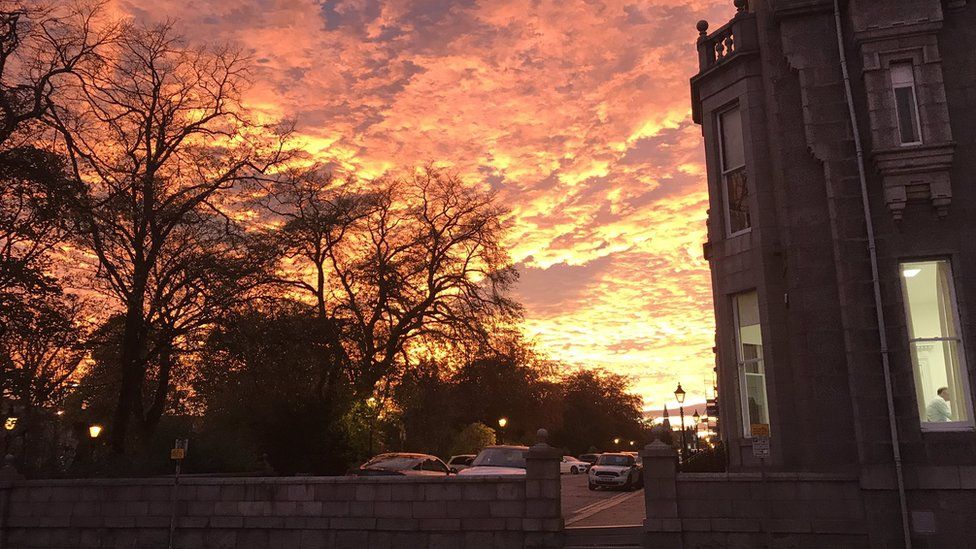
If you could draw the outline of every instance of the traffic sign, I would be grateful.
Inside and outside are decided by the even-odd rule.
[[[754,457],[761,459],[768,459],[770,456],[770,444],[768,436],[757,436],[752,438],[752,448]]]

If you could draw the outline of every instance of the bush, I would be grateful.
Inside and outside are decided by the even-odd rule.
[[[459,433],[455,439],[451,449],[452,455],[465,454],[476,454],[483,448],[490,445],[495,444],[496,439],[494,430],[479,421],[468,425]]]

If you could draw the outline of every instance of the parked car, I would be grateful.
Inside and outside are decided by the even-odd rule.
[[[472,462],[471,466],[458,472],[459,476],[483,476],[506,475],[525,475],[526,461],[526,455],[529,449],[527,446],[498,445],[485,447]]]
[[[595,490],[600,487],[618,487],[626,489],[638,489],[642,484],[642,467],[638,464],[635,456],[625,453],[603,453],[588,472],[588,486],[590,490]]]
[[[600,455],[599,453],[587,453],[579,456],[579,459],[584,462],[588,463],[592,465],[596,463]]]
[[[448,461],[447,464],[451,471],[457,473],[466,468],[470,467],[472,462],[476,456],[475,454],[464,454],[452,456]]]
[[[560,465],[560,473],[564,474],[568,473],[573,474],[586,473],[590,466],[589,463],[582,461],[572,456],[563,456]]]
[[[357,468],[350,471],[348,475],[361,476],[406,475],[411,476],[446,476],[452,473],[443,461],[435,456],[426,454],[408,453],[385,453],[374,457]]]

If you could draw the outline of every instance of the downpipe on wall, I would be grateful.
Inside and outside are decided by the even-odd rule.
[[[869,201],[862,147],[850,80],[845,47],[842,31],[839,0],[834,0],[833,7],[840,61],[843,77],[847,104],[855,147],[863,211],[865,219],[869,254],[870,258],[875,306],[878,328],[892,449],[900,507],[905,549],[912,549],[912,543],[908,515],[908,510],[900,448],[900,443],[896,420],[891,377],[888,341],[881,292],[875,235]]]

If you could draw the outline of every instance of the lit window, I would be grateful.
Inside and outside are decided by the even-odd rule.
[[[972,426],[970,394],[962,344],[959,330],[950,263],[946,259],[901,263],[901,272],[919,413],[923,428],[934,430],[968,428]]]
[[[753,291],[732,296],[736,327],[735,335],[736,339],[738,368],[741,392],[744,434],[749,435],[751,431],[751,424],[769,424],[769,414],[766,393],[765,370],[763,357],[762,338],[757,293]]]
[[[922,142],[918,111],[913,67],[911,63],[898,63],[890,65],[890,73],[896,108],[900,140],[901,144],[905,145],[918,144]]]
[[[749,209],[749,197],[745,165],[743,135],[740,111],[739,107],[720,113],[719,120],[723,196],[727,234],[731,236],[747,231],[751,226],[751,221]]]

